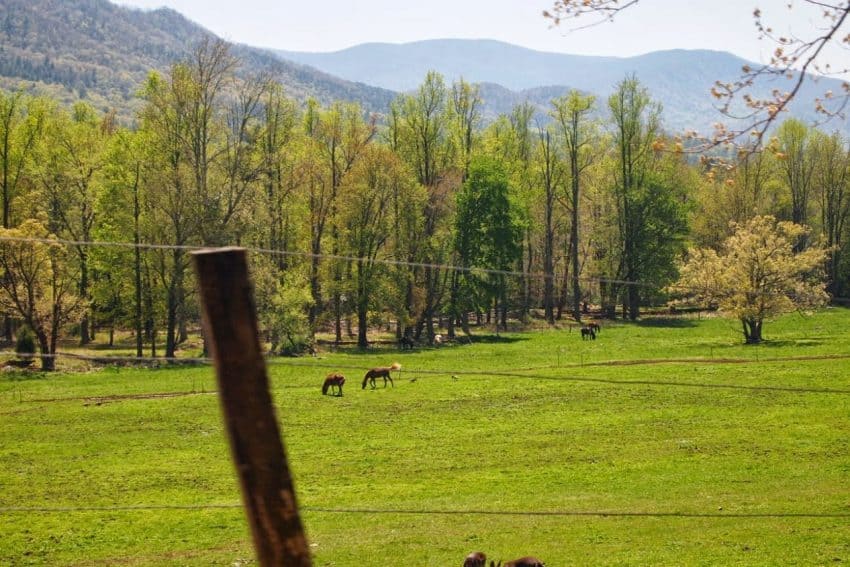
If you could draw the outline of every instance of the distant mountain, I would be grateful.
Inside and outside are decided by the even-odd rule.
[[[672,50],[628,58],[581,56],[541,52],[491,40],[434,40],[403,44],[365,44],[334,53],[272,52],[239,44],[232,50],[242,61],[242,72],[273,71],[292,97],[302,101],[312,96],[324,104],[334,100],[358,101],[369,111],[384,112],[398,91],[412,91],[432,68],[452,80],[462,77],[482,84],[485,117],[491,119],[526,100],[540,109],[542,119],[552,98],[575,88],[605,98],[625,75],[634,73],[664,107],[664,122],[669,130],[694,129],[706,131],[719,119],[709,92],[715,80],[733,80],[747,62],[725,52]],[[0,87],[9,89],[21,86],[45,91],[66,102],[85,98],[101,109],[116,108],[126,116],[141,104],[136,95],[150,69],[163,70],[190,51],[193,44],[209,32],[171,9],[146,11],[119,6],[105,0],[0,0]],[[815,119],[812,100],[825,91],[843,92],[840,81],[824,78],[803,87],[791,113],[810,122]],[[760,86],[762,93],[789,87],[789,81],[782,79]],[[834,122],[830,127],[847,131],[847,124]]]
[[[664,105],[664,123],[670,130],[695,129],[707,132],[720,118],[709,91],[716,80],[731,81],[739,76],[744,65],[756,66],[727,52],[700,50],[676,50],[655,52],[630,58],[582,56],[537,51],[497,41],[448,39],[398,44],[370,43],[335,52],[319,53],[276,51],[280,58],[309,65],[348,80],[359,81],[396,91],[410,91],[420,84],[428,70],[437,70],[450,81],[462,77],[471,82],[492,84],[485,89],[491,97],[484,96],[488,114],[503,110],[505,100],[528,101],[544,107],[549,103],[540,97],[574,88],[604,97],[613,92],[617,83],[629,74],[635,74],[650,91],[653,98]],[[810,122],[815,120],[814,99],[828,90],[842,92],[840,80],[822,78],[816,83],[810,82],[805,85],[792,108],[792,114]],[[774,88],[789,90],[791,81],[778,79],[759,85],[755,93],[767,94]],[[832,128],[848,129],[845,123],[833,123]],[[498,84],[512,93],[496,89]]]
[[[197,40],[211,33],[169,8],[146,11],[118,6],[106,0],[0,0],[0,87],[11,88],[33,84],[67,101],[79,98],[88,99],[100,107],[116,107],[125,111],[139,104],[134,96],[151,69],[166,70],[172,62],[186,55]],[[383,111],[395,94],[387,90],[343,80],[303,65],[281,60],[265,50],[236,45],[232,50],[242,61],[242,71],[273,70],[291,95],[301,100],[311,96],[326,103],[332,100],[357,100],[370,110]]]

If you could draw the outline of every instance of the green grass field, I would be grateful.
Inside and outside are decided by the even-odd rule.
[[[270,366],[272,384],[316,565],[458,566],[467,552],[480,549],[498,560],[534,553],[551,565],[820,565],[850,563],[850,310],[828,309],[810,318],[794,314],[765,326],[766,344],[746,348],[736,325],[726,320],[660,319],[605,327],[596,342],[582,342],[575,331],[561,330],[509,334],[464,345],[401,353],[395,350],[323,354],[319,359],[275,360]],[[84,373],[5,373],[0,382],[0,565],[245,565],[255,563],[242,509],[78,509],[134,506],[239,504],[239,494],[223,431],[211,367],[186,367],[154,370],[106,369]],[[422,511],[607,512],[613,515],[542,516],[538,515],[333,513],[310,508],[348,508]],[[393,389],[361,390],[362,368],[397,361],[404,365]],[[342,368],[349,379],[342,399],[319,394],[326,365]],[[50,512],[8,511],[20,507],[69,509]],[[616,515],[623,512],[692,514],[683,516]],[[169,397],[144,397],[156,393],[188,394]]]

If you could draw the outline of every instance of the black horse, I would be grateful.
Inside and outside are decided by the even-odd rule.
[[[582,340],[596,340],[596,333],[592,327],[588,326],[583,326],[580,331]]]

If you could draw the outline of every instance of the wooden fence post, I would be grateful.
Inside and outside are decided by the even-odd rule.
[[[216,368],[220,398],[234,462],[240,481],[242,495],[259,563],[264,566],[310,567],[311,563],[309,550],[299,515],[293,484],[271,398],[263,355],[260,345],[254,301],[247,268],[246,251],[240,247],[193,252],[202,306],[204,327]]]

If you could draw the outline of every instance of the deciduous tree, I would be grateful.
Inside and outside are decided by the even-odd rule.
[[[823,267],[827,257],[827,250],[816,245],[799,251],[798,242],[808,234],[808,228],[786,221],[778,221],[772,216],[757,216],[745,223],[734,225],[734,233],[724,243],[719,252],[712,249],[692,249],[681,271],[681,277],[671,291],[699,303],[716,305],[722,313],[741,322],[745,342],[749,344],[762,342],[763,321],[777,315],[799,309],[810,309],[824,304],[828,299],[823,278]]]

